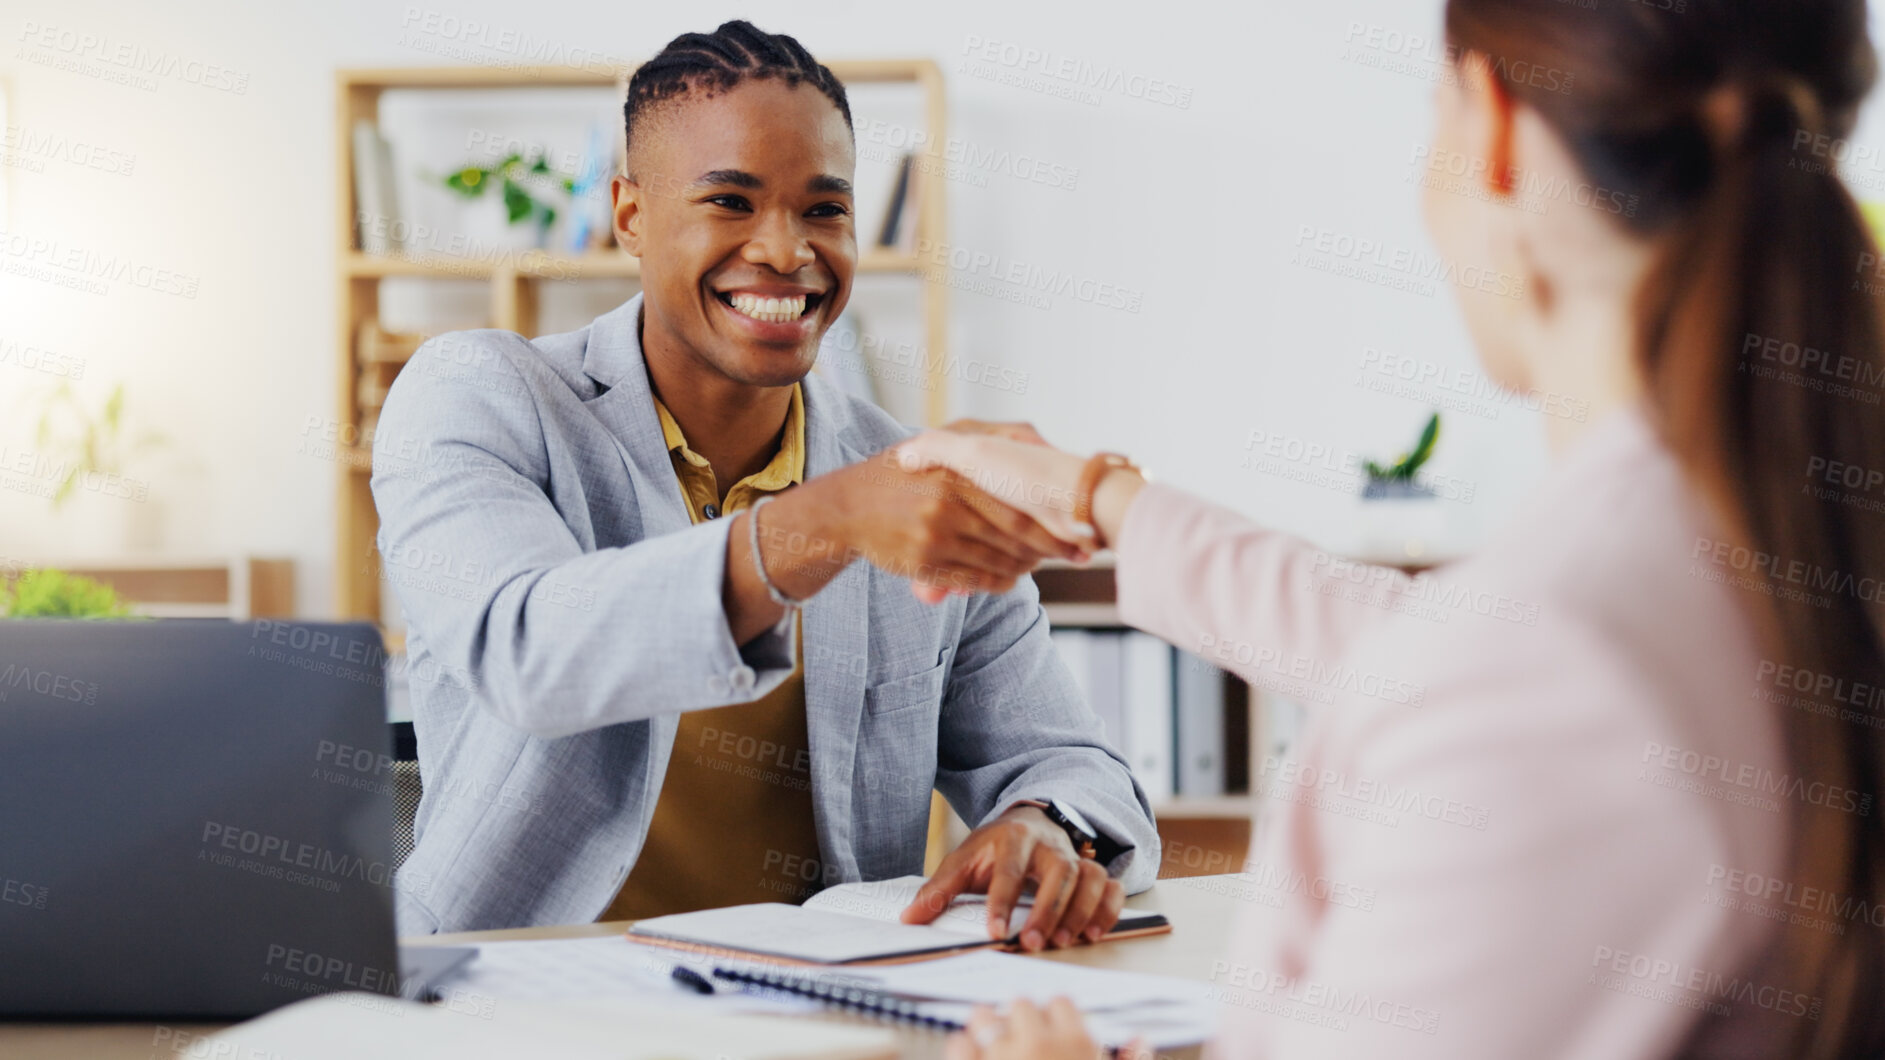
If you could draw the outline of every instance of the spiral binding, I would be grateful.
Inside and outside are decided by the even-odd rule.
[[[813,999],[821,1003],[881,1017],[893,1021],[941,1031],[964,1030],[965,1023],[923,1013],[919,1003],[886,993],[770,972],[751,972],[740,969],[715,967],[711,973],[717,979]]]

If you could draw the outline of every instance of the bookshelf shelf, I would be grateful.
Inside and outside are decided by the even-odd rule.
[[[378,327],[381,281],[393,279],[482,282],[488,285],[488,326],[535,336],[544,284],[575,281],[630,282],[640,278],[640,261],[615,248],[566,255],[518,248],[470,258],[421,253],[371,254],[362,251],[355,233],[354,125],[362,121],[378,124],[381,99],[388,91],[475,90],[527,91],[539,88],[606,88],[616,92],[616,113],[633,68],[565,67],[425,66],[343,69],[336,73],[336,258],[339,290],[337,347],[339,421],[359,435],[377,413],[366,395],[383,394],[404,357],[363,357],[359,344],[363,326]],[[382,620],[382,600],[375,549],[378,521],[369,486],[370,443],[341,447],[335,455],[339,496],[336,545],[336,614],[343,619]],[[873,247],[860,247],[858,274],[910,277],[919,305],[928,365],[925,417],[932,426],[946,421],[948,408],[947,286],[928,274],[918,255]],[[932,59],[879,58],[826,63],[845,84],[903,84],[918,87],[928,138],[923,150],[940,172],[947,117],[942,70]],[[921,180],[912,185],[917,243],[942,240],[947,228],[944,180]]]
[[[511,260],[483,260],[442,256],[380,255],[351,250],[342,265],[349,278],[381,278],[399,276],[415,276],[448,279],[489,280],[506,270],[521,278],[563,282],[588,279],[632,279],[640,277],[640,260],[617,251],[596,251],[579,255],[553,255],[535,251],[520,251]],[[860,274],[919,274],[923,268],[920,259],[912,255],[874,251],[861,254],[856,267]]]
[[[1122,626],[1117,605],[1108,603],[1068,602],[1046,602],[1044,605],[1051,627],[1086,627],[1113,628]]]
[[[1154,813],[1158,818],[1180,820],[1243,819],[1251,816],[1256,806],[1255,796],[1248,794],[1231,794],[1218,797],[1189,797],[1175,796],[1153,802]]]

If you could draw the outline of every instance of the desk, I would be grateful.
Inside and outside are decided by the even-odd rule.
[[[1143,972],[1207,981],[1214,961],[1223,958],[1228,926],[1240,910],[1234,878],[1205,876],[1162,881],[1152,889],[1127,900],[1131,907],[1164,913],[1173,922],[1173,933],[1035,955],[1038,960]],[[224,1025],[131,1023],[99,1024],[0,1024],[0,1057],[38,1060],[157,1060],[187,1053],[187,1048],[172,1047],[179,1038],[186,1046],[195,1036],[219,1031]],[[476,945],[499,941],[580,938],[620,934],[631,922],[619,922],[458,933],[403,940],[406,945]],[[925,1032],[903,1031],[904,1056],[940,1056],[942,1036]],[[833,1014],[819,1018],[854,1019]],[[160,1026],[166,1030],[163,1041],[158,1040]]]

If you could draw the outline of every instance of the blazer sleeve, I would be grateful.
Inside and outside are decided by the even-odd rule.
[[[1596,634],[1565,623],[1542,635],[1519,626],[1494,631],[1468,648],[1433,636],[1389,648],[1404,669],[1421,668],[1434,697],[1424,710],[1381,705],[1314,763],[1336,782],[1316,788],[1305,775],[1284,782],[1296,869],[1332,883],[1282,910],[1248,909],[1212,982],[1226,1017],[1219,1055],[1318,1058],[1391,1056],[1413,1060],[1495,1060],[1514,1056],[1649,1060],[1678,1054],[1700,1013],[1719,998],[1689,989],[1707,978],[1740,976],[1767,936],[1765,921],[1706,901],[1711,867],[1768,863],[1739,842],[1730,815],[1764,816],[1699,794],[1659,787],[1643,774],[1646,741],[1662,738],[1638,703],[1653,683]],[[1744,981],[1784,989],[1757,974]],[[1280,951],[1270,941],[1279,937],[1297,940]]]
[[[1292,691],[1303,682],[1326,683],[1361,634],[1396,616],[1434,607],[1419,599],[1426,584],[1393,568],[1356,563],[1259,524],[1232,511],[1172,487],[1149,482],[1131,504],[1116,544],[1118,606],[1123,621],[1203,658],[1257,686]]]
[[[378,559],[420,644],[444,673],[466,684],[479,708],[532,735],[551,739],[621,722],[748,701],[780,684],[794,668],[794,615],[743,647],[734,643],[721,598],[730,520],[716,520],[618,548],[586,549],[551,501],[551,459],[527,365],[512,361],[512,386],[486,388],[453,374],[448,364],[427,365],[438,351],[422,347],[394,382],[376,432],[371,487],[381,521]],[[475,340],[500,347],[504,337],[486,332]]]
[[[1079,810],[1092,826],[1126,848],[1107,868],[1131,894],[1147,889],[1156,880],[1161,848],[1149,801],[1121,755],[1102,738],[1100,721],[1081,697],[1072,676],[1051,643],[1048,623],[1032,579],[1024,578],[1008,594],[970,597],[944,697],[939,736],[937,786],[964,819],[979,827],[1023,799],[1058,799]]]

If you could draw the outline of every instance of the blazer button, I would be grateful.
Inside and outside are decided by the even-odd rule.
[[[726,697],[730,690],[726,679],[716,675],[708,678],[707,685],[709,693],[716,697]]]
[[[704,517],[710,520],[718,518],[721,513],[719,508],[716,504],[708,503],[702,507],[702,513]]]
[[[743,693],[750,692],[756,685],[756,672],[748,666],[740,666],[730,673],[731,688],[737,692]]]

